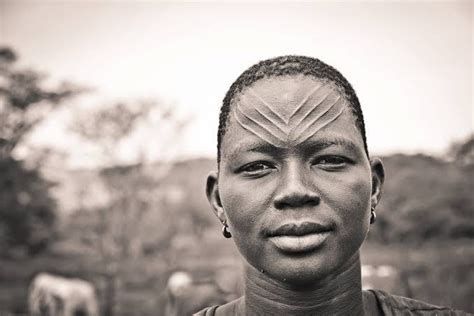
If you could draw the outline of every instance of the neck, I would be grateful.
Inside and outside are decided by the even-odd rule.
[[[315,281],[313,285],[305,286],[304,289],[289,286],[280,282],[271,279],[266,275],[249,266],[246,267],[245,293],[245,297],[240,306],[244,315],[356,315],[364,315],[364,307],[361,288],[360,261],[358,253],[348,264],[339,271],[333,275],[328,276],[321,280]]]

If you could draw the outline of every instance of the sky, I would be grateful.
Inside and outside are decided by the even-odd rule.
[[[48,74],[51,81],[65,80],[93,88],[92,92],[73,101],[48,119],[32,133],[29,142],[34,145],[47,146],[69,153],[68,166],[85,167],[101,164],[100,159],[90,153],[92,149],[69,131],[68,124],[78,111],[88,111],[113,100],[155,99],[174,106],[179,114],[192,120],[184,131],[174,155],[181,157],[214,157],[219,108],[227,89],[242,71],[260,60],[281,55],[298,54],[316,57],[335,67],[345,75],[357,91],[365,116],[369,148],[372,153],[387,154],[396,152],[442,154],[451,142],[467,137],[473,130],[473,4],[469,1],[367,1],[363,2],[353,1],[284,3],[267,1],[259,3],[242,2],[238,3],[129,1],[52,1],[0,0],[0,43],[14,48],[20,56],[20,66],[33,68]],[[151,127],[142,131],[119,152],[124,161],[133,161],[143,149],[150,160],[163,157],[158,145],[167,134],[158,132]]]

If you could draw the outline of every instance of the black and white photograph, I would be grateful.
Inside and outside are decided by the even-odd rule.
[[[157,316],[332,315],[365,316],[474,315],[474,2],[468,0],[172,1],[146,0],[0,0],[0,316]]]

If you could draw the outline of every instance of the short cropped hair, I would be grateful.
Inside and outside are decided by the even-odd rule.
[[[367,145],[365,127],[362,110],[357,96],[354,89],[344,76],[337,70],[331,66],[326,64],[319,59],[305,56],[300,56],[288,55],[264,60],[252,66],[243,72],[230,87],[225,96],[220,110],[217,146],[217,161],[219,165],[221,154],[221,144],[226,132],[231,110],[231,106],[237,94],[241,92],[245,88],[249,87],[258,80],[266,78],[297,75],[306,75],[321,80],[333,82],[349,103],[351,109],[356,119],[356,126],[360,132],[363,140],[365,152],[369,157]]]

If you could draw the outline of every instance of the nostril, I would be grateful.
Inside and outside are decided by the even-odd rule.
[[[311,206],[315,206],[320,203],[320,199],[318,195],[314,194],[290,194],[286,195],[282,195],[276,198],[275,199],[274,204],[277,209],[281,209],[295,207]]]

